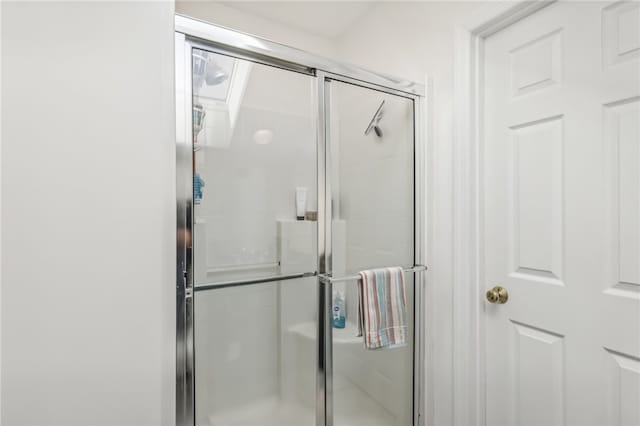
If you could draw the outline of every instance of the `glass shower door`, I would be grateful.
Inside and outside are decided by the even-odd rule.
[[[193,130],[193,216],[195,412],[196,424],[222,426],[314,425],[315,419],[317,296],[317,239],[317,223],[312,220],[297,220],[296,192],[306,194],[304,209],[309,212],[317,211],[317,176],[316,131],[314,115],[314,77],[199,49],[192,48]]]
[[[346,319],[344,328],[333,328],[333,409],[335,426],[386,426],[411,425],[413,417],[414,368],[414,277],[412,273],[405,273],[407,307],[408,345],[400,348],[369,350],[364,348],[362,337],[356,337],[357,317],[357,281],[352,277],[362,270],[392,266],[413,267],[415,262],[414,145],[414,100],[338,81],[332,80],[326,83],[329,101],[328,145],[331,157],[332,230],[331,234],[333,295],[343,297],[346,303]]]

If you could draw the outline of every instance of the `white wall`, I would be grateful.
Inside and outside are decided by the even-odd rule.
[[[34,425],[150,425],[173,424],[174,388],[173,358],[174,322],[175,239],[173,53],[173,2],[18,3],[2,2],[2,319],[2,425]]]
[[[304,50],[310,52],[329,57],[336,57],[336,48],[335,41],[327,38],[301,31],[256,15],[249,13],[212,1],[189,1],[177,0],[176,5],[176,13],[184,15],[257,36]]]
[[[2,65],[3,61],[2,50],[2,42],[0,38],[0,423],[1,425],[2,413],[2,388],[1,384],[2,380],[2,276],[3,278],[2,269],[2,229],[3,225],[2,218],[2,187],[1,189],[2,181],[2,122],[3,118],[2,109]],[[2,6],[0,4],[0,35],[2,34],[3,10]]]

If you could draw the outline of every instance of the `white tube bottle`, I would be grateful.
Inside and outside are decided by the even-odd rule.
[[[307,187],[296,187],[296,216],[297,220],[304,220],[306,213],[306,209]]]

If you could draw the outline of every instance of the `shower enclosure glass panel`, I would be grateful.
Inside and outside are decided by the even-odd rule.
[[[315,424],[315,378],[316,352],[315,315],[317,302],[316,277],[210,290],[196,293],[195,302],[195,388],[196,425],[201,426],[311,426]]]
[[[313,112],[313,77],[205,51],[193,49],[193,64],[194,208],[195,257],[195,284],[277,275],[282,272],[315,272],[317,248],[311,241],[313,234],[311,227],[291,227],[296,218],[295,192],[297,187],[306,188],[306,210],[317,211],[316,136]],[[288,264],[282,266],[283,254]]]
[[[341,281],[339,277],[356,274],[360,270],[392,266],[412,267],[414,263],[414,100],[336,81],[329,81],[327,85],[329,96],[329,141],[331,157],[332,225],[332,258],[333,294],[342,293],[346,302],[346,328],[333,328],[333,381],[334,425],[339,426],[384,426],[411,425],[413,415],[413,392],[414,276],[410,273],[405,274],[409,333],[409,343],[406,347],[380,350],[365,350],[361,337],[356,337],[357,315],[357,284],[355,280]]]
[[[315,404],[317,303],[317,277],[286,279],[296,274],[315,274],[317,267],[317,222],[296,220],[295,188],[306,188],[306,210],[317,211],[317,164],[313,77],[199,49],[192,49],[193,130],[193,233],[194,317],[195,418],[197,425],[313,425]]]

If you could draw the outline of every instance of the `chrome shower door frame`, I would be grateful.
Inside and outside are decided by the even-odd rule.
[[[326,71],[318,71],[318,105],[319,111],[318,142],[319,204],[324,198],[324,204],[318,208],[319,231],[319,310],[324,307],[323,315],[331,317],[332,289],[332,256],[331,249],[332,219],[331,215],[333,194],[331,183],[331,150],[329,110],[330,100],[330,82],[335,81],[406,98],[413,101],[414,197],[414,254],[413,267],[404,270],[426,271],[426,181],[426,142],[424,125],[425,101],[424,95],[410,94],[392,87],[382,86],[357,78]],[[413,426],[424,425],[425,380],[424,303],[424,288],[426,281],[423,273],[414,273],[414,341]],[[333,349],[331,320],[318,327],[319,359],[317,396],[327,401],[324,407],[317,405],[316,426],[333,426]],[[325,244],[321,246],[320,241],[324,233]],[[320,187],[320,178],[324,179],[323,188]],[[325,169],[320,173],[322,163]],[[342,281],[339,277],[335,282]],[[326,373],[321,378],[321,372]]]
[[[424,86],[407,80],[399,79],[337,62],[273,42],[178,15],[175,21],[176,161],[177,254],[176,259],[176,426],[195,426],[194,321],[193,313],[194,291],[218,287],[217,283],[194,288],[192,243],[193,219],[193,176],[191,50],[196,47],[246,60],[314,76],[317,80],[314,92],[316,102],[318,203],[318,263],[316,273],[321,277],[331,276],[331,203],[330,160],[328,121],[329,92],[327,82],[338,81],[404,97],[413,100],[414,110],[414,265],[425,265],[426,221],[426,203],[424,117]],[[333,356],[331,314],[332,284],[330,280],[318,279],[318,302],[316,416],[316,426],[333,426],[332,360]],[[425,369],[423,300],[425,279],[423,274],[414,274],[414,405],[413,426],[424,425],[424,373]],[[248,284],[243,282],[227,282],[219,287],[227,287]],[[294,277],[269,277],[269,281]]]
[[[195,390],[193,356],[193,280],[192,237],[193,221],[192,215],[193,201],[192,160],[193,153],[192,140],[191,111],[192,107],[191,90],[190,48],[183,33],[175,32],[175,40],[176,147],[176,257],[176,426],[195,425],[194,395]]]

